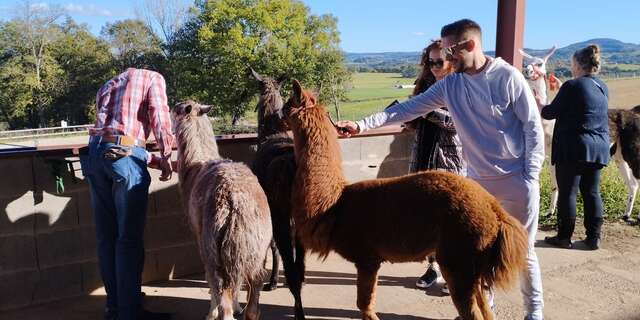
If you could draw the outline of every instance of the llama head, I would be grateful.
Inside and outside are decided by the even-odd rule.
[[[202,118],[202,116],[207,114],[213,107],[209,105],[203,105],[196,102],[192,100],[185,100],[177,103],[174,107],[172,113],[172,121],[174,128],[174,133],[180,127],[186,125],[184,124],[197,121],[201,118],[208,119],[206,116]],[[210,122],[207,119],[206,122]]]
[[[527,54],[523,49],[518,49],[525,59],[526,64],[523,70],[525,77],[529,80],[534,81],[540,78],[546,76],[547,72],[546,68],[546,64],[549,58],[556,50],[556,46],[554,46],[548,50],[546,54],[542,57],[537,57]]]
[[[295,79],[293,79],[292,84],[292,92],[291,96],[283,108],[283,115],[287,118],[289,118],[303,114],[308,110],[315,108],[317,106],[315,97],[310,91],[304,90],[299,82]]]
[[[283,101],[280,90],[284,81],[288,78],[287,75],[282,75],[276,79],[266,76],[260,74],[251,68],[249,68],[251,76],[257,81],[260,91],[260,98],[256,107],[255,111],[258,112],[258,123],[269,126],[278,131],[286,131],[285,125],[278,122],[283,122],[280,120],[276,120],[277,118],[281,119],[279,115],[282,111],[283,105]],[[268,124],[265,124],[265,118],[272,118],[267,120]],[[270,116],[278,116],[276,119]]]

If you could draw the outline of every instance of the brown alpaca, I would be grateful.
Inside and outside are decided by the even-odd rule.
[[[283,261],[286,280],[295,302],[295,320],[301,320],[305,319],[301,298],[301,288],[304,280],[305,264],[305,250],[300,241],[295,238],[295,226],[292,222],[291,215],[291,190],[296,169],[294,154],[293,139],[289,136],[287,124],[280,116],[283,106],[283,101],[279,91],[285,76],[274,79],[259,74],[251,69],[252,76],[258,81],[261,92],[259,101],[256,110],[258,114],[258,148],[252,168],[264,190],[267,196],[271,212],[274,239]],[[269,285],[275,287],[277,274],[277,261],[274,257],[271,280]]]
[[[177,104],[173,112],[175,121],[178,150],[178,170],[182,197],[192,229],[196,236],[211,295],[211,307],[206,319],[217,320],[220,306],[224,320],[233,319],[234,307],[237,303],[237,293],[244,280],[249,284],[248,301],[244,319],[259,319],[258,305],[264,270],[263,265],[272,235],[270,213],[266,197],[255,176],[245,164],[235,163],[220,157],[211,124],[205,113],[211,108],[189,101]]]
[[[297,167],[292,196],[293,215],[297,233],[306,248],[325,257],[333,250],[356,265],[357,271],[357,306],[361,310],[363,319],[379,319],[373,310],[378,270],[382,262],[401,262],[422,261],[434,251],[450,290],[452,299],[462,319],[493,319],[482,289],[483,285],[508,289],[524,268],[527,249],[527,236],[521,225],[502,209],[498,201],[475,182],[451,173],[431,171],[395,178],[379,179],[347,184],[343,175],[336,131],[328,119],[324,108],[294,80],[292,96],[284,107],[288,122],[293,132]]]

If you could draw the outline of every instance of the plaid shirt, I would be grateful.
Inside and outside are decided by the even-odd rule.
[[[167,101],[165,80],[161,74],[149,70],[129,68],[124,72],[113,78],[101,87],[96,96],[96,104],[97,110],[95,126],[90,129],[90,135],[94,136],[109,135],[127,135],[142,141],[146,141],[152,130],[162,155],[166,157],[170,156],[174,140],[169,109]]]

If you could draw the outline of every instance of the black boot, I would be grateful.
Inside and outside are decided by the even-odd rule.
[[[568,249],[572,248],[571,238],[573,234],[575,226],[575,218],[573,219],[558,219],[558,235],[551,237],[545,237],[544,242],[556,247]]]
[[[587,224],[587,220],[585,220],[586,238],[584,241],[585,245],[591,250],[597,250],[600,248],[601,240],[601,230],[603,222],[603,218],[592,218]]]

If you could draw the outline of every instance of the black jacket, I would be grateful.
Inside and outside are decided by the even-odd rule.
[[[556,119],[553,135],[551,160],[553,164],[560,163],[568,163],[585,162],[606,165],[609,160],[608,105],[608,87],[599,79],[591,75],[587,75],[564,83],[552,103],[542,109],[541,114],[544,119]]]

